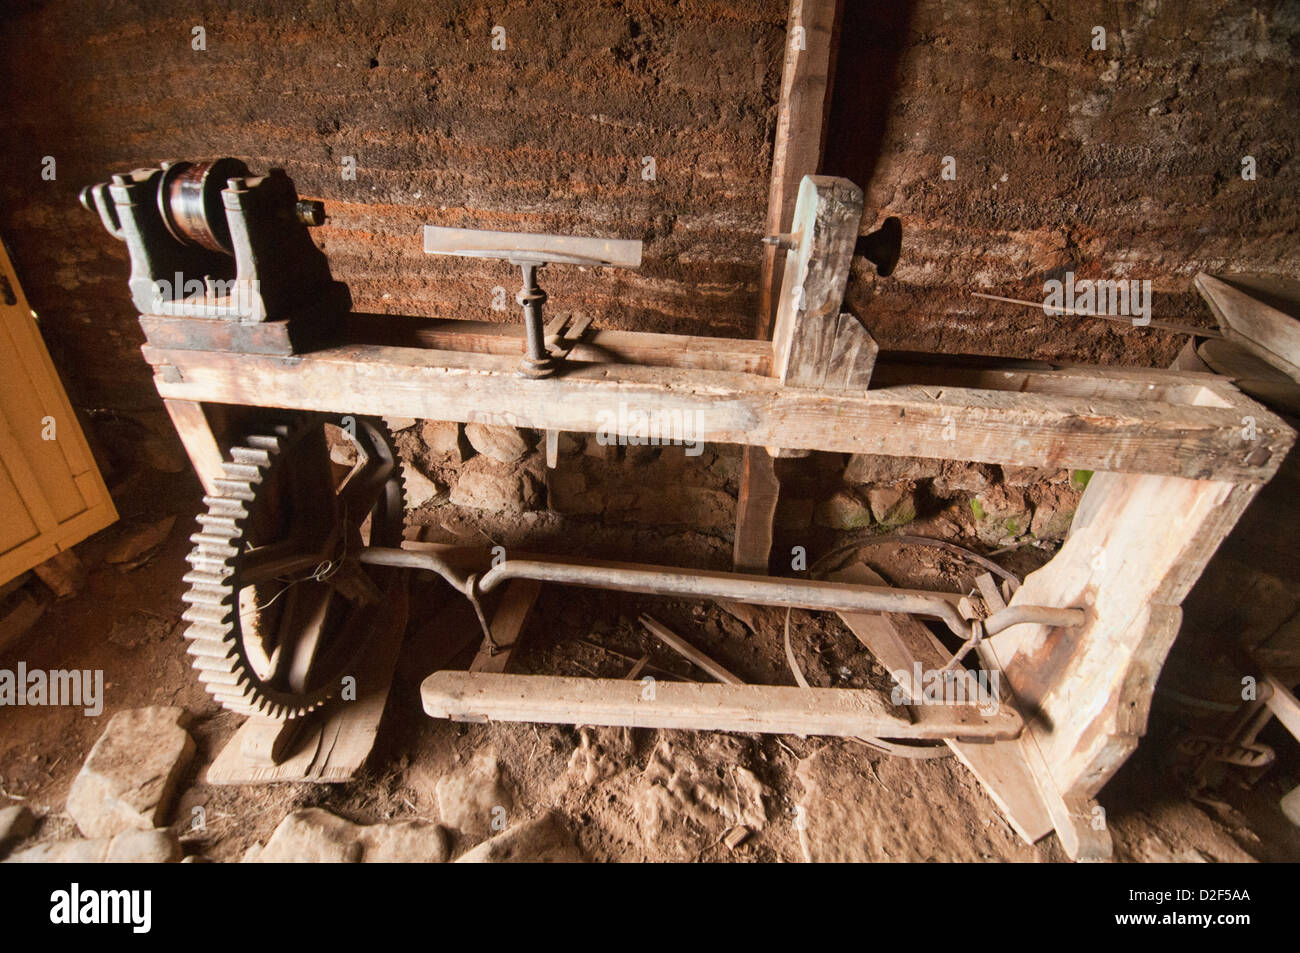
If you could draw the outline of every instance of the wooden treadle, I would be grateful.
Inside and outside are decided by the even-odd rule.
[[[901,739],[1002,739],[1018,737],[1023,725],[1019,715],[1007,705],[986,716],[972,705],[921,705],[903,709],[890,704],[888,698],[874,691],[851,689],[802,689],[792,687],[638,681],[439,670],[426,678],[420,689],[425,712],[434,717],[465,721],[508,721],[840,736],[871,736]]]

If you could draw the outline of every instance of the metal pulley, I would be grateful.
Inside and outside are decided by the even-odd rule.
[[[242,160],[226,157],[210,161],[162,163],[163,173],[157,195],[159,212],[169,233],[182,245],[196,245],[212,251],[229,254],[233,252],[229,227],[221,194],[229,179],[249,177],[250,171]]]

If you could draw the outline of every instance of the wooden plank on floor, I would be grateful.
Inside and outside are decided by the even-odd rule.
[[[264,747],[267,727],[263,719],[247,719],[208,768],[206,781],[213,784],[254,784],[290,781],[344,782],[351,779],[363,765],[372,749],[385,708],[408,617],[408,582],[405,573],[394,573],[381,607],[367,636],[370,641],[357,663],[355,701],[334,701],[312,720],[296,743],[296,752],[280,764],[269,764],[262,758],[250,758],[247,751]]]
[[[507,721],[839,736],[867,736],[907,739],[934,739],[960,735],[973,738],[1010,738],[1020,733],[1021,719],[1005,707],[994,715],[972,720],[970,706],[932,705],[900,710],[876,692],[852,689],[805,689],[789,687],[655,681],[652,686],[625,680],[439,671],[427,676],[420,691],[426,713],[434,717],[473,722]]]
[[[529,579],[512,579],[507,585],[501,600],[489,623],[494,642],[499,647],[495,654],[490,654],[485,646],[481,647],[468,669],[472,672],[502,673],[506,671],[528,616],[542,588],[541,582]]]
[[[688,660],[717,681],[725,684],[742,685],[744,681],[669,629],[659,621],[648,615],[642,614],[638,621],[653,635],[666,645]]]
[[[1027,843],[1035,842],[1053,831],[1054,823],[1018,741],[999,741],[977,744],[945,739],[954,754],[978,780],[1017,834]],[[915,667],[919,665],[922,671],[937,671],[945,666],[950,655],[930,630],[916,618],[898,613],[842,613],[838,616],[905,690],[913,687]],[[883,584],[879,576],[859,563],[829,576],[833,580],[872,585]]]

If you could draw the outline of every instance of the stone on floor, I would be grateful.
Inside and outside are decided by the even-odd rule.
[[[167,863],[181,861],[182,849],[175,835],[167,830],[130,830],[110,838],[50,841],[19,852],[7,859],[5,863]]]
[[[510,813],[513,808],[513,799],[501,776],[500,765],[494,753],[482,750],[467,764],[439,779],[435,788],[442,823],[457,832],[469,843],[477,843],[506,828],[511,820]]]
[[[277,827],[264,847],[251,850],[244,857],[245,862],[276,863],[442,863],[450,857],[447,832],[437,824],[418,820],[362,825],[354,823],[320,808],[307,808],[290,813]]]
[[[560,820],[553,812],[515,826],[481,843],[457,859],[456,863],[581,863],[584,859]]]
[[[814,519],[818,525],[834,529],[847,530],[871,527],[872,519],[870,509],[853,493],[847,490],[840,490],[816,507]]]
[[[185,729],[189,715],[178,707],[152,706],[119,712],[112,717],[74,781],[67,800],[67,811],[87,838],[107,838],[131,830],[147,830],[164,824],[179,781],[195,755],[195,744]]]
[[[916,518],[917,511],[914,493],[906,487],[881,486],[872,488],[868,493],[868,501],[874,518],[884,529],[891,529],[910,523]]]

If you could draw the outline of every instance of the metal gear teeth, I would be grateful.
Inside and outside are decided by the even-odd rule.
[[[258,487],[280,451],[287,428],[281,433],[250,436],[245,444],[232,448],[229,460],[223,463],[223,477],[213,481],[217,494],[203,497],[208,510],[197,517],[200,530],[189,538],[195,547],[186,559],[193,568],[183,578],[190,586],[181,599],[188,605],[181,617],[190,623],[183,635],[189,643],[186,650],[201,684],[220,705],[243,715],[264,713],[291,714],[286,707],[273,705],[268,699],[260,698],[236,628],[233,608],[234,594],[229,581],[235,570],[231,562],[240,551],[244,524]]]
[[[212,481],[217,492],[202,499],[208,510],[197,517],[200,530],[189,537],[195,547],[186,558],[192,568],[182,578],[190,586],[181,599],[188,605],[181,617],[190,623],[184,633],[191,663],[206,691],[223,707],[238,714],[278,719],[302,717],[323,705],[328,697],[288,705],[264,694],[244,651],[238,629],[231,578],[236,570],[231,561],[240,554],[244,528],[259,487],[293,431],[287,424],[271,428],[275,432],[251,435],[230,450],[230,459],[223,463],[223,476]],[[398,505],[404,513],[405,494],[399,458],[395,457],[398,479]],[[388,432],[388,447],[395,446]]]

